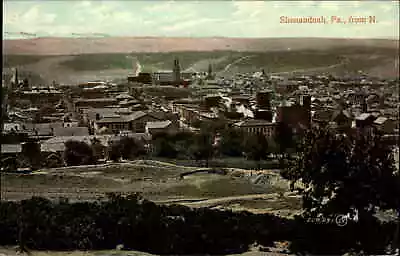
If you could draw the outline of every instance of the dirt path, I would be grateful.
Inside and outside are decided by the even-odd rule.
[[[253,57],[254,56],[250,55],[248,56],[244,56],[234,61],[226,66],[225,66],[224,70],[223,70],[219,72],[218,71],[218,75],[220,73],[226,72],[230,69],[232,65],[236,64],[246,59]]]
[[[238,196],[226,197],[211,199],[185,199],[158,201],[156,203],[168,204],[177,203],[187,206],[196,208],[201,207],[208,207],[208,208],[226,204],[231,203],[235,203],[236,201],[251,200],[270,200],[279,197],[279,193],[272,193],[270,194],[255,194]],[[293,194],[291,193],[286,193],[285,196],[293,196]]]
[[[336,68],[340,66],[344,65],[350,61],[346,58],[339,63],[327,66],[319,67],[304,69],[298,69],[290,71],[278,72],[270,73],[270,75],[290,75],[294,73],[302,73],[313,72],[324,71],[330,69]]]

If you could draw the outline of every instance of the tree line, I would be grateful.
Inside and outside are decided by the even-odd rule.
[[[147,148],[145,141],[129,137],[123,137],[115,141],[107,148],[102,147],[99,141],[92,141],[91,146],[84,142],[72,141],[66,142],[64,156],[67,165],[71,165],[92,164],[102,157],[106,157],[110,160],[117,161],[121,159],[131,160],[145,156],[176,159],[189,159],[197,161],[204,161],[207,167],[209,160],[213,158],[234,157],[241,157],[258,162],[272,158],[278,154],[283,155],[290,149],[295,148],[294,137],[290,129],[281,130],[269,138],[262,134],[250,134],[231,127],[214,125],[202,126],[199,132],[180,131],[175,133],[168,133],[162,132],[154,134]],[[287,127],[281,125],[282,129]],[[98,152],[107,152],[102,154]]]
[[[193,209],[177,205],[167,206],[159,205],[143,199],[137,194],[125,196],[111,193],[107,201],[69,203],[65,198],[54,202],[41,198],[34,198],[17,202],[0,202],[0,245],[7,246],[17,244],[25,250],[33,249],[40,250],[90,250],[113,249],[118,245],[123,245],[125,249],[137,250],[157,254],[229,254],[246,252],[253,243],[265,246],[271,246],[278,241],[289,241],[291,252],[304,252],[334,255],[339,255],[353,250],[376,254],[382,254],[391,238],[395,227],[394,223],[383,224],[371,219],[354,222],[342,227],[332,224],[311,223],[300,217],[290,220],[267,214],[254,214],[247,212],[237,212],[206,209]]]
[[[392,146],[386,143],[382,135],[357,133],[351,134],[339,134],[335,131],[323,128],[315,128],[306,132],[297,145],[294,152],[282,153],[282,170],[281,175],[291,183],[291,189],[302,195],[303,213],[294,220],[285,220],[267,215],[256,215],[245,212],[238,213],[215,211],[204,209],[191,210],[180,206],[159,206],[136,197],[125,198],[114,196],[107,202],[78,203],[72,204],[65,202],[55,203],[42,199],[35,199],[19,202],[2,202],[0,206],[0,241],[5,244],[11,244],[21,240],[31,248],[48,249],[89,249],[114,248],[116,244],[123,244],[129,248],[147,251],[160,254],[165,253],[224,253],[244,250],[255,241],[266,246],[274,241],[286,240],[291,241],[292,250],[334,255],[352,251],[363,251],[368,254],[382,254],[389,244],[399,247],[400,175],[394,159]],[[202,151],[199,145],[210,143],[201,133],[196,138],[186,134],[175,134],[173,139],[164,136],[154,137],[153,141],[164,145],[154,149],[163,150],[165,154],[191,153],[186,140],[194,140],[199,155]],[[125,153],[125,157],[134,157],[142,153],[138,148],[116,144],[115,151],[118,157]],[[340,226],[335,223],[309,223],[313,219],[335,219],[338,215],[350,217],[346,226]],[[383,222],[377,217],[378,213],[388,216],[388,212],[393,212],[397,220]],[[87,149],[71,153],[71,159],[84,159],[90,163],[90,157],[82,157]],[[232,140],[238,147],[226,147],[230,150],[238,148],[241,140]]]
[[[97,137],[93,138],[89,144],[85,142],[72,140],[66,142],[64,151],[55,153],[41,152],[39,144],[31,140],[26,143],[27,150],[17,157],[8,157],[2,160],[2,164],[12,170],[23,167],[31,167],[32,169],[61,167],[66,165],[71,166],[96,164],[102,159],[112,160],[116,162],[122,159],[133,160],[139,157],[154,157],[187,160],[193,160],[197,163],[204,163],[207,167],[210,160],[215,159],[222,159],[228,157],[237,157],[244,158],[258,163],[257,167],[260,168],[260,162],[276,158],[292,151],[295,147],[297,139],[292,132],[290,128],[282,123],[278,124],[275,134],[268,138],[262,134],[250,134],[228,125],[222,119],[215,122],[203,121],[199,125],[199,132],[185,131],[178,131],[174,133],[167,133],[163,132],[154,134],[150,142],[129,137],[123,137],[109,142],[109,146],[105,147]]]

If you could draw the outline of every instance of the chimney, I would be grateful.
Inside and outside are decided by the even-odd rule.
[[[363,113],[367,113],[368,111],[368,106],[366,98],[366,96],[364,96],[362,100],[362,111]]]
[[[175,83],[180,83],[181,77],[180,71],[180,67],[179,60],[177,58],[174,60],[173,75],[173,79]]]
[[[300,105],[310,110],[311,110],[311,96],[309,95],[302,95],[300,98]]]
[[[15,82],[14,80],[15,86],[17,86],[19,85],[18,71],[17,67],[15,70]]]

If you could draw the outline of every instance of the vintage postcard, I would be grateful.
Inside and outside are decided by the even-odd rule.
[[[3,7],[0,185],[0,256],[7,255],[235,255],[399,255],[400,239],[399,106],[399,1],[317,1],[197,0],[4,0]]]

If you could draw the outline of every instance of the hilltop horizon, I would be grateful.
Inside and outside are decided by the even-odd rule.
[[[162,38],[187,39],[191,38],[196,39],[210,39],[214,38],[227,39],[301,39],[320,39],[343,40],[375,40],[380,41],[384,40],[391,41],[400,41],[400,38],[396,37],[382,37],[378,38],[374,37],[366,37],[362,38],[358,37],[337,37],[315,36],[301,37],[293,36],[295,37],[284,36],[280,37],[266,36],[254,37],[246,36],[248,37],[232,36],[150,36],[128,36],[116,35],[114,36],[108,35],[104,36],[77,36],[73,37],[63,36],[39,36],[35,37],[35,36],[28,38],[3,38],[2,41],[18,41],[23,40],[46,39],[92,39],[115,38],[135,38],[142,39],[149,38]],[[95,34],[102,34],[100,33],[92,33]]]
[[[297,50],[308,50],[306,49],[321,50],[328,49],[334,47],[359,46],[366,47],[381,47],[398,48],[398,40],[390,39],[374,39],[340,38],[306,37],[302,38],[290,37],[285,37],[251,38],[245,37],[241,38],[225,37],[165,37],[142,36],[138,37],[95,37],[91,38],[87,37],[74,38],[58,37],[49,37],[26,39],[19,39],[3,40],[3,55],[72,55],[106,53],[154,52],[210,51],[238,51],[255,52]]]

